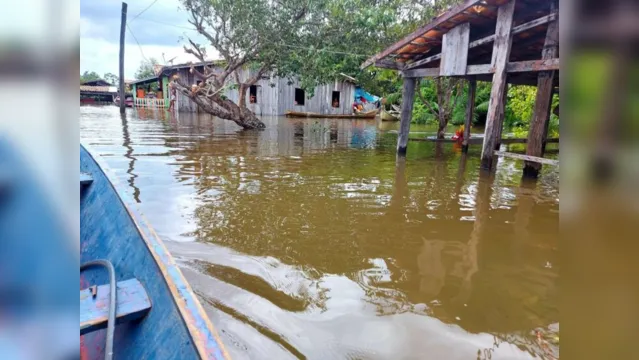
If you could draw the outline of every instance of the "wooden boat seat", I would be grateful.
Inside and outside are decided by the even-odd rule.
[[[80,291],[80,336],[107,327],[110,289],[108,284],[104,285],[91,287]],[[139,319],[145,316],[151,310],[151,302],[146,291],[141,283],[136,278],[118,282],[116,286],[117,292],[116,325],[122,323]]]
[[[81,188],[90,185],[93,181],[93,179],[91,175],[87,173],[82,173],[81,171],[80,176],[80,184]]]

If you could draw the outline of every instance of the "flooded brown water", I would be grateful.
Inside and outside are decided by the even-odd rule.
[[[114,106],[81,108],[81,141],[103,156],[122,182],[128,184],[143,213],[171,250],[213,321],[234,359],[500,359],[555,358],[558,354],[558,276],[559,170],[546,167],[537,184],[521,184],[521,161],[500,159],[494,176],[479,176],[479,146],[474,146],[466,157],[453,145],[411,141],[406,160],[395,161],[396,125],[357,120],[304,120],[265,117],[266,131],[242,131],[232,123],[202,115],[129,109],[123,120]]]

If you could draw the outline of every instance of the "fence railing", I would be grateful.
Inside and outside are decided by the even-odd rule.
[[[164,99],[150,98],[136,98],[135,101],[135,106],[138,107],[159,108],[163,108],[168,107],[168,103],[169,102]]]

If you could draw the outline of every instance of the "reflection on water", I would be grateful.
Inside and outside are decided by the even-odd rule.
[[[500,158],[495,175],[479,175],[479,146],[473,146],[466,157],[453,145],[410,142],[407,159],[394,157],[396,135],[383,129],[374,121],[352,120],[265,118],[266,131],[242,131],[233,124],[204,115],[178,114],[136,108],[121,119],[116,107],[81,107],[81,140],[103,156],[122,182],[128,183],[143,212],[174,254],[235,359],[251,358],[376,359],[401,358],[439,359],[516,358],[552,358],[559,353],[554,334],[558,332],[558,172],[547,168],[537,184],[521,184],[521,163]],[[548,343],[538,341],[537,330]]]

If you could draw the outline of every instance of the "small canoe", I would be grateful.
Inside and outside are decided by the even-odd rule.
[[[322,114],[310,112],[302,112],[290,111],[290,110],[285,113],[287,117],[315,118],[337,118],[344,119],[363,118],[367,118],[374,119],[378,111],[377,109],[374,109],[366,112],[357,113],[353,114],[338,114],[340,115],[332,114]]]
[[[80,305],[80,353],[82,359],[104,359],[110,347],[114,359],[230,359],[221,340],[196,296],[182,274],[178,266],[157,234],[145,221],[141,213],[134,207],[134,203],[102,161],[81,145],[80,150]],[[115,322],[108,322],[112,309]],[[108,306],[112,303],[118,304],[114,310]],[[115,325],[114,330],[108,329],[111,324]],[[111,285],[114,277],[117,284]],[[118,297],[113,301],[113,292]]]
[[[380,117],[382,121],[397,121],[400,119],[383,109],[380,112]]]

